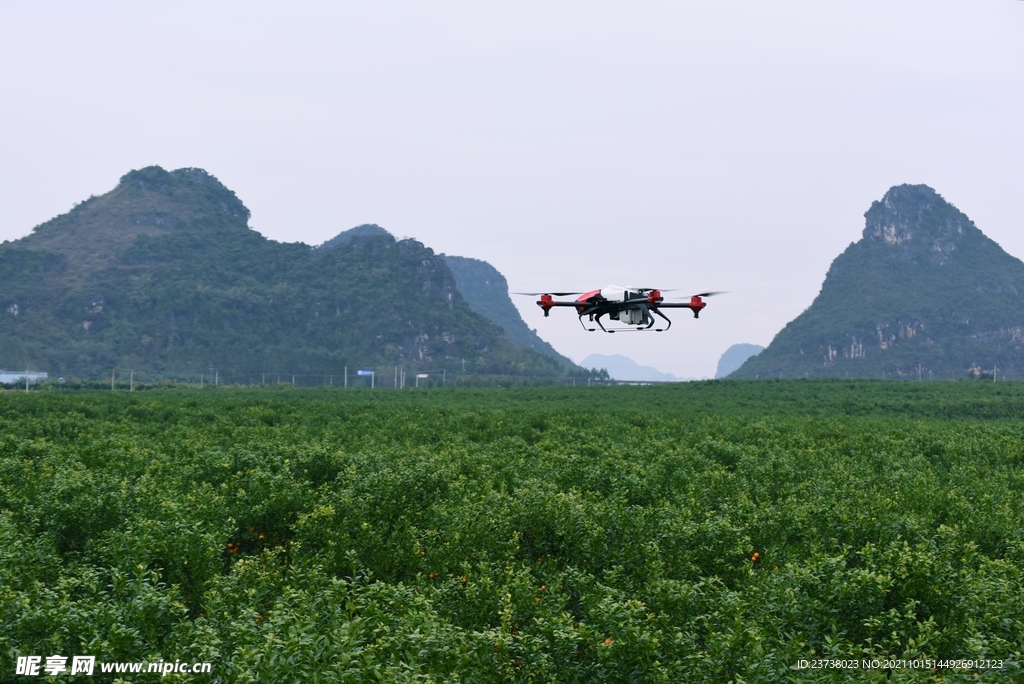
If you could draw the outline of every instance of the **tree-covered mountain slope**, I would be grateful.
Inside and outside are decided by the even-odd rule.
[[[465,359],[467,371],[551,375],[563,372],[555,361],[510,343],[488,319],[470,310],[444,260],[416,240],[397,240],[382,230],[356,229],[318,248],[269,240],[247,226],[249,212],[235,194],[203,170],[150,167],[127,173],[114,190],[76,205],[72,210],[41,225],[25,238],[0,244],[0,367],[41,369],[55,374],[97,377],[127,367],[169,377],[217,369],[238,374],[268,372],[340,374],[343,368],[376,364],[441,365]]]
[[[996,372],[996,378],[1021,379],[1024,372],[1024,264],[982,233],[971,220],[924,184],[893,187],[865,213],[866,223],[861,240],[850,245],[831,265],[820,292],[809,308],[788,324],[764,351],[750,359],[729,378],[781,377],[948,378],[978,377]]]
[[[477,259],[447,255],[441,255],[454,275],[458,289],[473,311],[486,317],[498,326],[507,338],[516,344],[556,360],[565,368],[576,368],[573,362],[559,353],[548,343],[539,337],[535,330],[529,328],[510,298],[506,278],[488,262]]]

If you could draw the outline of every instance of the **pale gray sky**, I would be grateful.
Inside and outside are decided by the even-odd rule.
[[[488,260],[506,275],[513,290],[592,289],[612,283],[732,291],[712,301],[699,322],[680,312],[670,333],[620,335],[587,334],[565,310],[544,319],[528,297],[520,301],[525,320],[560,351],[578,360],[592,353],[619,353],[679,376],[712,377],[720,354],[735,342],[766,343],[813,300],[831,260],[861,234],[864,211],[894,183],[928,183],[1011,253],[1024,258],[1024,2],[1009,0],[900,0],[732,2],[301,3],[205,2],[3,2],[0,11],[0,239],[15,239],[86,197],[108,191],[127,170],[152,164],[203,167],[233,189],[252,212],[251,227],[276,240],[319,243],[356,224],[372,222],[443,252]]]

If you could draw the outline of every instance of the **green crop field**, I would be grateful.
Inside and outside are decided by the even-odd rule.
[[[652,387],[588,387],[384,391],[207,388],[129,392],[5,392],[0,395],[0,680],[38,681],[15,675],[18,657],[92,655],[100,662],[211,662],[211,674],[69,675],[59,681],[371,682],[621,682],[1024,681],[1024,387],[1015,383],[948,382],[724,381]]]

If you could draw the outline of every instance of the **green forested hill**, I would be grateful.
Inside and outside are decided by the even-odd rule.
[[[866,224],[861,240],[852,244],[832,263],[819,294],[810,307],[780,331],[768,348],[749,360],[730,378],[803,377],[849,377],[933,379],[975,377],[1024,378],[1024,264],[982,233],[970,219],[926,185],[894,187],[865,214]]]
[[[320,247],[270,241],[247,226],[249,212],[232,192],[203,170],[147,168],[127,173],[115,189],[37,227],[28,237],[0,245],[0,367],[41,369],[56,374],[96,377],[127,368],[171,377],[217,369],[238,374],[267,372],[340,374],[344,367],[374,364],[441,364],[466,359],[467,371],[551,375],[563,372],[556,362],[512,344],[485,318],[470,311],[443,259],[415,240],[396,240],[384,231],[361,231]]]

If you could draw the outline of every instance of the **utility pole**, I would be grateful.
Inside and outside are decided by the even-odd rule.
[[[112,370],[111,381],[111,390],[114,391],[115,387],[115,372],[116,371]]]
[[[131,369],[130,372],[130,391],[133,391],[133,369]]]
[[[25,377],[25,391],[28,392],[29,390],[29,371],[27,367]]]
[[[398,367],[396,364],[395,368],[394,383],[394,388],[397,389],[398,387]]]
[[[347,388],[347,366],[345,366],[344,369],[344,387]]]
[[[201,372],[200,387],[201,390],[203,388],[203,384],[204,376]]]
[[[216,372],[215,370],[215,386],[219,386],[219,368]]]
[[[263,372],[262,375],[261,385],[265,384],[265,372]]]

